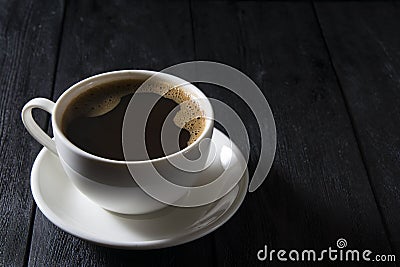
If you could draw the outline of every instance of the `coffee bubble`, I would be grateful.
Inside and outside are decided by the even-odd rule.
[[[125,79],[123,80],[118,80],[94,86],[75,98],[66,109],[66,113],[63,118],[63,125],[68,124],[68,122],[77,117],[98,117],[108,113],[117,107],[120,103],[122,98],[131,94],[132,95],[140,89],[140,93],[154,93],[168,99],[172,100],[179,105],[179,110],[173,119],[176,126],[189,132],[190,136],[187,146],[196,141],[201,134],[205,126],[204,112],[200,108],[199,104],[194,97],[184,90],[184,86],[180,87],[176,87],[170,84],[163,82],[146,82],[145,86],[141,86],[144,81],[133,79]]]

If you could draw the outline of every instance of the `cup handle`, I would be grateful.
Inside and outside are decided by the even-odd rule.
[[[27,130],[37,141],[56,155],[58,156],[55,143],[53,139],[43,131],[33,118],[32,113],[32,109],[37,108],[41,109],[48,112],[52,115],[55,103],[47,99],[43,98],[35,98],[26,103],[22,110],[21,116],[23,123]]]

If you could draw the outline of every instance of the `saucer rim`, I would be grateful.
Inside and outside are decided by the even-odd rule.
[[[92,234],[88,234],[87,232],[66,223],[55,214],[42,196],[39,183],[40,178],[39,173],[40,165],[43,161],[43,158],[48,155],[51,155],[51,151],[44,147],[43,147],[37,156],[32,167],[30,181],[32,194],[38,208],[49,221],[62,230],[76,237],[98,245],[107,247],[130,250],[143,250],[165,248],[183,244],[200,238],[216,230],[228,221],[237,211],[243,202],[247,192],[249,181],[249,176],[247,166],[245,172],[242,176],[237,186],[239,186],[238,193],[230,206],[223,215],[209,225],[201,229],[188,232],[183,232],[176,236],[153,240],[139,241],[130,241],[126,242],[120,241],[114,241],[110,239],[98,238]],[[214,127],[215,134],[220,134],[224,138],[229,138],[223,133]],[[235,151],[241,153],[237,146],[232,142]],[[110,213],[108,213],[112,216],[117,216]],[[77,190],[75,186],[73,190]]]

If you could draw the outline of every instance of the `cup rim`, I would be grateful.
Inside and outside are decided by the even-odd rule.
[[[116,70],[102,73],[88,77],[74,84],[61,94],[61,96],[56,101],[52,118],[52,124],[55,138],[58,139],[58,138],[76,153],[82,156],[93,160],[116,164],[124,164],[122,165],[140,163],[153,163],[171,158],[189,151],[201,142],[213,126],[214,113],[210,102],[201,90],[191,83],[179,77],[166,73],[149,70]],[[137,160],[130,160],[132,161],[110,159],[90,153],[78,147],[70,141],[59,127],[63,116],[58,114],[57,112],[61,102],[75,90],[82,87],[82,86],[99,79],[109,76],[116,76],[119,74],[125,74],[148,75],[146,80],[155,75],[161,75],[171,80],[164,79],[166,82],[170,82],[173,84],[178,81],[196,92],[196,99],[205,99],[208,107],[204,110],[207,118],[212,118],[205,120],[205,126],[200,136],[194,142],[183,149],[173,153],[155,159]]]

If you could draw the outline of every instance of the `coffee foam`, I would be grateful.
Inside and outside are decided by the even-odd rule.
[[[144,81],[129,79],[102,84],[92,88],[83,93],[69,105],[67,114],[72,115],[63,119],[67,121],[77,116],[97,117],[105,114],[112,110],[119,104],[122,97],[136,92],[145,93],[154,93],[162,96],[175,102],[179,105],[179,110],[173,120],[176,125],[180,128],[186,129],[190,134],[188,145],[192,144],[201,134],[205,126],[205,122],[204,111],[201,110],[198,102],[192,99],[191,96],[180,87],[175,87],[167,83],[157,82],[146,82],[141,86]]]
[[[200,109],[199,103],[190,96],[182,87],[178,86],[175,87],[169,84],[157,82],[147,82],[142,86],[140,88],[139,92],[148,92],[155,93],[164,97],[170,99],[179,104],[179,110],[176,115],[173,119],[174,123],[180,128],[186,129],[190,134],[190,138],[187,145],[189,145],[196,141],[201,134],[205,126],[205,122],[204,111]]]

